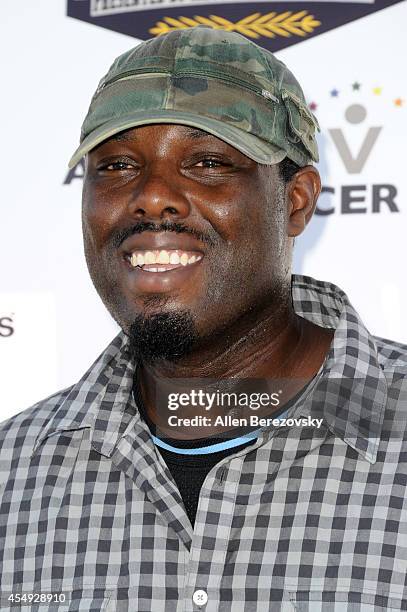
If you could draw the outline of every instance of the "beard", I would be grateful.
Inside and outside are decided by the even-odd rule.
[[[131,325],[128,333],[130,354],[138,360],[148,363],[153,363],[159,360],[175,361],[191,353],[198,339],[199,335],[191,313],[187,310],[176,312],[164,312],[148,315],[141,314],[136,317]]]

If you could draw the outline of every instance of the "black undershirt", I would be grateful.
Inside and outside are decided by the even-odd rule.
[[[213,467],[223,459],[255,443],[257,439],[253,438],[239,446],[208,454],[200,455],[182,455],[157,446],[158,450],[163,458],[177,486],[183,501],[185,509],[192,526],[194,526],[200,491],[206,477]],[[198,439],[188,440],[165,438],[160,435],[159,438],[165,443],[178,448],[198,448],[224,442],[225,438],[212,436]],[[156,434],[156,427],[147,414],[137,386],[135,383],[133,389],[134,398],[140,414],[154,436]],[[270,416],[276,418],[296,402],[310,383],[306,384],[292,399]],[[259,428],[236,428],[229,432],[228,439],[240,437],[249,430],[254,430]]]

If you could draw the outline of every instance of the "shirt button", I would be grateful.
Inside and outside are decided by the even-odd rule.
[[[207,593],[203,590],[196,590],[194,593],[192,598],[194,603],[198,606],[204,606],[206,605],[208,601],[208,597]]]

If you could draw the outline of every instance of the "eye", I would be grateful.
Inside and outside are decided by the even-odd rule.
[[[195,165],[199,167],[207,168],[212,169],[210,168],[215,168],[225,166],[225,164],[216,159],[210,158],[206,158],[195,164]]]
[[[109,171],[120,171],[130,169],[134,167],[133,165],[123,161],[115,161],[117,162],[113,162],[99,166],[98,170]]]

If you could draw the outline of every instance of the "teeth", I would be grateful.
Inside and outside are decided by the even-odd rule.
[[[157,261],[157,263],[167,264],[170,263],[170,257],[167,251],[161,250],[163,251],[160,251]]]
[[[192,264],[202,259],[202,255],[189,255],[188,253],[184,252],[180,254],[180,252],[162,250],[160,251],[147,251],[143,253],[133,253],[130,257],[130,262],[133,267],[140,266],[138,267],[151,266],[155,264],[165,264],[180,265],[184,266]],[[151,267],[148,271],[156,272],[165,271],[171,269],[171,268],[162,265],[159,267]]]
[[[154,267],[148,268],[147,272],[164,272],[169,270],[172,269],[165,266],[161,266],[159,267]]]
[[[187,254],[185,253],[183,253],[180,258],[180,261],[181,265],[186,266],[188,263],[189,258]]]
[[[145,254],[144,258],[145,264],[153,264],[157,263],[156,259],[156,255],[152,252],[151,251],[147,251]]]

